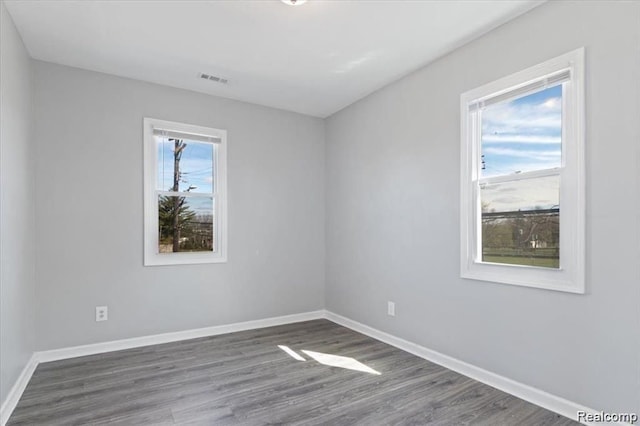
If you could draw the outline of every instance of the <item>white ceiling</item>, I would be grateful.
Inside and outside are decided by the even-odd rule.
[[[383,1],[310,0],[301,6],[288,6],[277,0],[180,1],[162,0],[127,0],[20,1],[10,0],[5,3],[32,57],[41,60],[168,85],[321,117],[327,116],[541,3],[537,0],[443,0]],[[229,79],[229,84],[223,85],[198,78],[199,71]]]

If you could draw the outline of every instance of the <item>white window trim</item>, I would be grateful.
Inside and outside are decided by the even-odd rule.
[[[223,130],[150,118],[143,118],[144,166],[144,266],[192,264],[213,263],[222,263],[227,262],[228,235],[227,228],[227,132]],[[209,137],[221,141],[217,145],[214,168],[215,191],[213,195],[215,199],[216,237],[217,250],[213,252],[158,253],[158,210],[156,182],[157,178],[157,149],[153,134],[154,127],[184,133]]]
[[[561,291],[581,294],[585,292],[585,163],[584,159],[585,145],[585,110],[584,93],[585,81],[584,48],[580,48],[540,64],[461,94],[461,248],[460,255],[461,277],[470,279]],[[560,178],[560,269],[555,269],[529,266],[485,263],[480,260],[481,252],[479,246],[480,214],[480,202],[477,189],[481,164],[478,150],[480,146],[477,118],[477,114],[470,112],[470,105],[528,84],[545,76],[567,69],[571,72],[571,80],[563,85],[563,103],[562,164],[559,170]],[[559,169],[538,172],[557,175]]]

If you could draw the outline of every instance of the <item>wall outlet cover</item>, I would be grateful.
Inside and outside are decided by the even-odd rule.
[[[106,306],[97,306],[95,309],[95,320],[96,322],[103,321],[107,321],[108,319],[108,307]]]
[[[387,312],[389,316],[395,316],[395,303],[391,301],[388,301],[388,310]]]

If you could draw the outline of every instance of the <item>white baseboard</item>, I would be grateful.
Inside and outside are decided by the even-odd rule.
[[[578,411],[583,411],[589,413],[599,413],[599,411],[585,407],[581,405],[530,386],[521,383],[427,348],[381,331],[330,311],[325,311],[325,318],[338,324],[393,346],[471,378],[524,400],[574,420],[576,420]],[[587,425],[596,425],[596,423],[582,422]],[[609,423],[611,424],[626,425],[626,423]]]
[[[48,362],[127,349],[198,338],[281,325],[298,322],[325,318],[325,310],[319,310],[310,312],[268,318],[237,323],[159,334],[79,346],[36,352],[32,356],[0,408],[0,426],[5,426],[9,418],[16,406],[38,364],[42,362]]]
[[[326,310],[319,310],[310,312],[182,331],[58,349],[39,352],[35,352],[25,367],[0,408],[0,426],[4,426],[15,408],[39,362],[47,362],[121,350],[210,336],[280,325],[323,318],[388,344],[476,380],[544,408],[575,420],[577,411],[584,411],[590,413],[599,413],[597,411],[483,369],[376,329],[345,317]],[[582,423],[589,425],[596,423]]]
[[[254,329],[262,328],[298,322],[324,318],[324,310],[309,312],[230,324],[152,335],[86,345],[38,352],[38,362],[47,362],[121,350],[198,338]]]
[[[11,414],[17,405],[22,395],[38,364],[38,361],[35,352],[30,358],[0,407],[0,425],[5,426]]]

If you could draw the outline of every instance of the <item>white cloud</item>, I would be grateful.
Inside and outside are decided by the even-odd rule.
[[[516,143],[539,144],[561,144],[561,137],[557,136],[535,135],[507,134],[488,134],[482,136],[482,143]]]
[[[524,139],[519,142],[530,143],[559,143],[560,139],[558,135],[561,127],[561,98],[556,97],[537,104],[510,102],[490,106],[482,111],[483,135],[483,140],[491,142],[512,142],[517,135]],[[545,138],[556,137],[556,139],[545,140]],[[509,134],[510,140],[505,140]],[[489,137],[494,139],[485,139]]]
[[[541,108],[542,107],[548,110],[559,111],[561,111],[561,98],[557,97],[553,98],[550,98],[545,102],[541,104]]]
[[[561,150],[547,150],[543,151],[535,150],[521,150],[510,148],[487,147],[483,149],[483,154],[488,154],[524,158],[543,161],[553,160],[557,161],[561,156]]]

